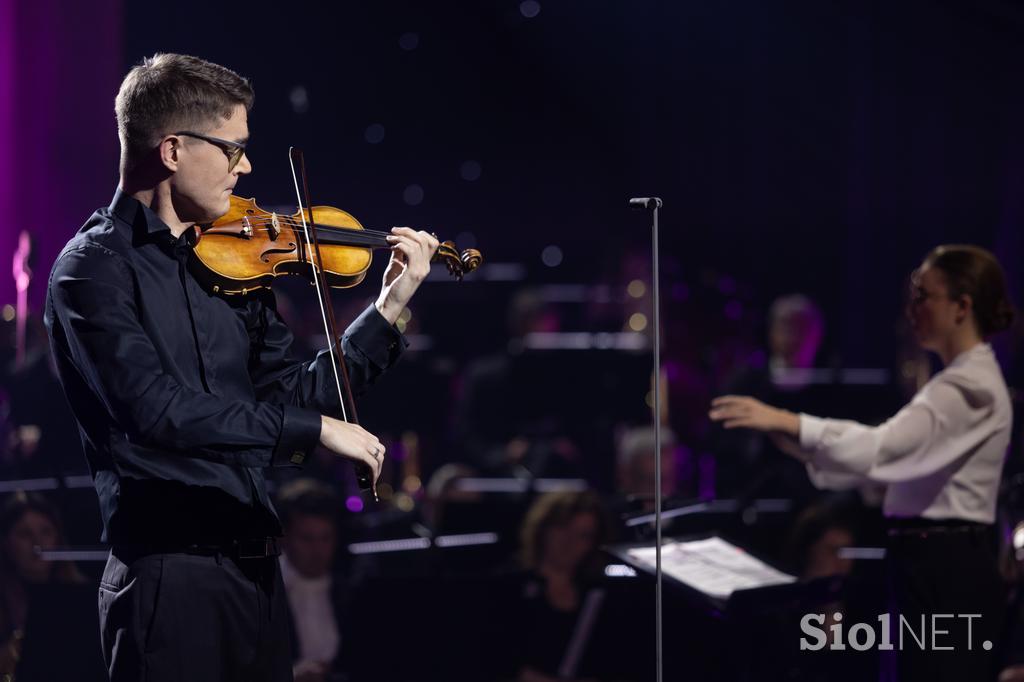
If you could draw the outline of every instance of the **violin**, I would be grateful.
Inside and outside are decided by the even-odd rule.
[[[348,212],[329,206],[311,206],[303,153],[294,147],[288,150],[299,210],[293,215],[282,215],[261,209],[254,200],[231,196],[229,212],[209,225],[196,226],[193,273],[216,293],[244,295],[257,288],[268,288],[277,276],[287,274],[303,275],[315,286],[328,346],[342,420],[358,425],[358,418],[329,294],[330,288],[353,287],[363,280],[371,264],[373,249],[391,249],[387,232],[367,230]],[[451,275],[460,280],[482,264],[482,255],[475,248],[458,251],[452,241],[440,242],[431,262],[443,262]],[[375,484],[368,464],[359,461],[355,467],[359,487],[377,497]]]
[[[370,266],[374,249],[390,249],[392,245],[385,239],[391,233],[365,229],[355,217],[343,210],[328,206],[305,207],[290,216],[261,209],[253,198],[247,199],[231,195],[229,212],[211,224],[197,227],[197,240],[194,250],[200,277],[216,293],[243,295],[257,288],[268,287],[278,275],[293,274],[303,276],[313,282],[321,271],[328,287],[337,288],[353,287],[363,281]],[[443,241],[438,247],[431,262],[443,262],[451,275],[460,280],[482,264],[482,254],[476,249],[458,250],[452,241]],[[310,249],[303,232],[304,223],[314,232],[319,258]]]

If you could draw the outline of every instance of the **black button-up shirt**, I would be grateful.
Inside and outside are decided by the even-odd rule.
[[[273,293],[262,289],[244,296],[214,296],[192,277],[194,234],[190,229],[177,239],[152,210],[118,189],[110,206],[97,211],[58,256],[49,279],[45,320],[62,385],[75,415],[100,501],[105,540],[113,544],[216,541],[280,534],[280,526],[268,497],[262,469],[267,466],[300,464],[319,442],[321,414],[338,415],[338,396],[327,351],[304,363],[291,357],[293,336],[276,312]],[[365,389],[397,359],[407,342],[371,305],[347,328],[341,343],[354,393]]]

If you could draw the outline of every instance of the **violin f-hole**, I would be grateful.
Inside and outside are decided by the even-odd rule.
[[[288,242],[288,248],[273,248],[264,250],[260,255],[260,260],[264,263],[269,263],[269,254],[279,254],[290,253],[296,251],[296,243],[292,242]]]

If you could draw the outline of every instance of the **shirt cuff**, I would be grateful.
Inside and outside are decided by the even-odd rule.
[[[827,420],[803,413],[799,414],[799,437],[800,447],[805,450],[812,451],[816,451],[821,443]]]
[[[396,327],[388,323],[372,303],[347,328],[344,335],[346,342],[358,349],[360,353],[378,368],[387,368],[394,364],[409,344],[407,340]]]
[[[281,433],[271,461],[271,466],[301,466],[319,443],[322,424],[321,416],[318,412],[289,405],[284,405]]]

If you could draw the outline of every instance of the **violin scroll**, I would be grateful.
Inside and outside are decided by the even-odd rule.
[[[483,261],[481,252],[476,249],[465,249],[460,253],[455,243],[449,240],[440,243],[430,262],[443,262],[451,275],[461,281],[464,275],[476,270]]]

